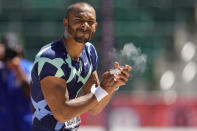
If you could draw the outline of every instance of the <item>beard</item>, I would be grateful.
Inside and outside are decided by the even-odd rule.
[[[68,24],[68,33],[72,35],[74,40],[77,42],[85,44],[86,42],[90,41],[93,35],[93,32],[89,31],[91,30],[84,31],[81,29],[80,28],[74,29],[69,25],[71,24]],[[80,32],[81,33],[87,34],[88,36],[89,37],[80,36],[76,35]]]

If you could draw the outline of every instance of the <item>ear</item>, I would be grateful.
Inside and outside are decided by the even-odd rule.
[[[95,24],[94,31],[95,32],[98,25],[97,21]]]
[[[68,27],[68,19],[66,18],[65,19],[64,17],[63,22],[64,27],[67,31]]]

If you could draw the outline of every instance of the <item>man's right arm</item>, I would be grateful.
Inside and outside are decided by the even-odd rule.
[[[69,120],[86,112],[95,106],[98,102],[95,96],[91,92],[83,96],[75,98],[76,99],[69,100],[69,96],[66,85],[66,81],[64,79],[55,77],[53,76],[47,76],[41,80],[41,86],[44,97],[55,118],[60,122],[65,122]],[[110,93],[114,89],[107,85],[108,82],[111,86],[111,81],[113,78],[112,74],[111,76],[106,76],[108,77],[106,80],[106,85],[105,90],[106,90]]]
[[[51,76],[49,76],[41,80],[41,86],[43,94],[46,100],[48,105],[52,112],[55,118],[60,122],[65,122],[77,116],[78,116],[87,111],[91,108],[98,103],[94,95],[91,93],[88,94],[72,100],[69,100],[69,95],[67,89],[65,80],[63,80],[63,79]]]

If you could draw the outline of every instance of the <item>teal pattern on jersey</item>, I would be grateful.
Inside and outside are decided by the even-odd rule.
[[[67,58],[66,61],[68,64],[71,70],[71,73],[68,80],[67,79],[67,83],[68,83],[73,79],[75,75],[79,76],[78,81],[76,82],[80,82],[81,81],[84,85],[86,83],[91,73],[92,69],[92,65],[90,65],[90,68],[88,73],[86,77],[84,78],[81,76],[80,75],[81,72],[79,67],[79,70],[76,70],[76,68],[72,66],[71,61],[71,56],[70,58],[69,54],[67,54]]]
[[[33,121],[33,125],[43,127],[52,130],[60,130],[64,128],[64,123],[60,123],[54,118],[52,113],[45,100],[41,89],[40,81],[44,78],[48,76],[52,76],[64,79],[66,82],[67,89],[69,94],[69,98],[72,99],[76,98],[86,82],[87,82],[91,75],[93,71],[95,71],[97,67],[98,59],[96,51],[93,45],[92,44],[87,42],[84,47],[83,51],[81,53],[80,58],[81,58],[80,62],[79,62],[72,60],[70,56],[65,49],[64,45],[60,41],[56,41],[45,46],[40,50],[35,59],[31,77],[31,99],[32,107]],[[46,124],[49,123],[51,124]]]

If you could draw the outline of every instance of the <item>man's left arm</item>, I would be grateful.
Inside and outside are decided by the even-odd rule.
[[[97,71],[94,71],[91,75],[89,79],[83,87],[82,90],[84,94],[86,94],[90,92],[91,90],[92,85],[95,84],[97,85],[95,86],[99,86],[100,84],[100,80],[99,82]],[[108,94],[108,96],[107,96],[100,101],[95,107],[88,111],[90,112],[90,113],[95,115],[101,112],[106,105],[108,104],[112,97],[114,93],[110,93],[112,94]]]
[[[118,86],[126,85],[126,81],[127,82],[130,75],[129,73],[132,69],[132,67],[128,65],[123,66],[125,67],[120,67],[118,62],[115,62],[114,65],[114,67],[120,70],[120,73],[118,74],[116,74],[117,81],[119,81],[116,88],[120,87]],[[88,93],[91,91],[91,88],[93,84],[96,84],[96,86],[100,86],[100,83],[98,77],[97,71],[94,71],[91,75],[89,79],[83,87],[83,93],[87,94]],[[102,111],[104,107],[108,104],[111,99],[113,95],[115,90],[109,94],[103,99],[95,106],[90,110],[88,111],[93,114],[97,114]],[[102,77],[101,80],[102,82]]]

